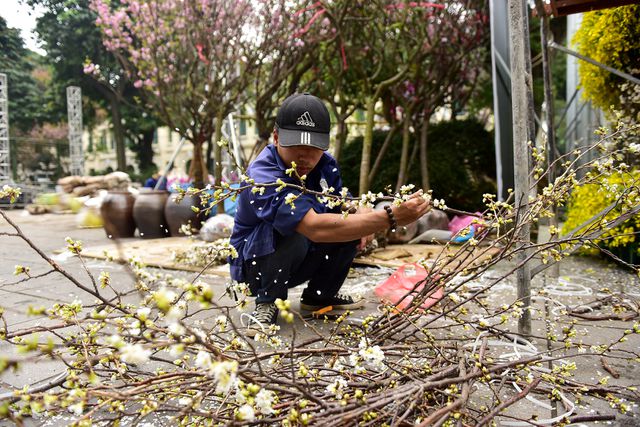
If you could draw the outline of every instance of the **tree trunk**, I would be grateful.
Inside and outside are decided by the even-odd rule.
[[[338,162],[341,156],[341,152],[346,142],[347,137],[348,133],[348,128],[345,120],[339,118],[337,125],[337,133],[334,148],[334,157]]]
[[[208,141],[207,146],[205,158],[205,162],[208,171],[215,170],[216,168],[214,164],[214,152],[215,148],[214,146],[216,142],[215,137],[213,139]],[[217,127],[217,122],[216,125]]]
[[[265,117],[265,113],[256,107],[255,118],[255,123],[258,134],[258,138],[255,143],[251,153],[248,160],[248,163],[251,163],[266,146],[268,145],[270,136],[273,129],[273,124],[268,121]]]
[[[430,190],[430,185],[428,165],[428,130],[430,115],[425,114],[421,129],[420,138],[420,168],[422,181],[422,188],[425,192]]]
[[[191,161],[189,175],[193,178],[194,182],[194,186],[197,188],[204,188],[205,179],[207,175],[207,171],[203,153],[203,145],[207,138],[203,135],[198,135],[196,141],[192,141],[193,145],[193,156]]]
[[[373,166],[370,171],[369,176],[369,185],[371,186],[381,164],[382,160],[384,157],[398,128],[398,124],[393,124],[390,129],[386,136],[382,146],[377,155]]]
[[[139,141],[138,154],[138,164],[140,172],[147,171],[155,166],[153,162],[153,145],[152,147],[155,132],[155,128],[142,131],[142,137]]]
[[[408,163],[407,170],[410,171],[414,165],[416,157],[418,156],[418,152],[420,144],[418,139],[414,137],[414,141]],[[410,173],[407,173],[407,178],[409,174]]]
[[[517,210],[514,237],[518,252],[514,261],[521,266],[516,270],[517,295],[518,301],[523,302],[522,315],[518,321],[518,333],[528,337],[531,333],[531,314],[529,310],[531,302],[531,280],[530,263],[527,262],[529,251],[526,249],[530,242],[530,223],[524,218],[527,211],[530,187],[530,159],[528,141],[533,141],[532,109],[531,62],[529,44],[528,17],[528,11],[524,2],[517,0],[508,0],[509,32],[511,37],[510,56],[511,61],[510,66],[511,78],[513,143],[514,159],[514,204]]]
[[[56,158],[56,169],[55,174],[56,180],[64,175],[64,171],[62,165],[61,143],[60,142],[56,142],[55,146]],[[15,156],[13,156],[12,161],[12,169],[14,173],[14,182],[17,178],[15,176],[15,169],[13,165],[13,158],[15,158]],[[86,170],[85,173],[87,173],[88,174]]]
[[[366,122],[365,133],[363,141],[363,145],[359,181],[359,194],[366,194],[369,190],[369,174],[371,153],[373,137],[373,132],[375,113],[375,108],[376,96],[370,96],[366,102]]]
[[[409,156],[410,136],[410,130],[411,116],[410,111],[406,110],[403,122],[402,147],[398,175],[395,192],[399,192],[401,186],[405,184],[406,180],[407,172],[407,167]]]
[[[214,172],[215,185],[221,185],[222,181],[222,171],[223,167],[222,160],[222,151],[221,147],[217,142],[222,139],[222,130],[223,118],[222,114],[218,114],[215,124],[215,133],[213,141],[211,141],[209,145],[213,144],[214,152],[214,159],[215,163],[214,168],[215,174]],[[225,212],[223,203],[219,203],[217,206],[217,213],[223,213]]]
[[[121,118],[120,105],[115,96],[111,101],[111,115],[113,126],[113,135],[115,142],[116,149],[117,169],[121,171],[126,171],[126,155],[125,150],[124,135]]]

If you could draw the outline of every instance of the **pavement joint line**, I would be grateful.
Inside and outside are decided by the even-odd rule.
[[[53,302],[65,302],[59,299],[55,299],[39,294],[34,295],[23,291],[11,291],[0,288],[0,291],[4,292],[8,294],[16,294],[24,296],[31,297],[38,299],[47,300]]]
[[[10,390],[14,390],[16,388],[10,384],[5,382],[1,380],[0,381],[0,387],[6,388]]]

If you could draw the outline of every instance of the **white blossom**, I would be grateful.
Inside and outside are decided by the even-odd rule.
[[[182,344],[175,344],[170,347],[169,353],[172,357],[177,358],[183,353],[184,353],[184,345]]]
[[[126,363],[139,364],[148,361],[151,354],[151,349],[146,349],[140,344],[125,344],[120,350],[120,360]]]
[[[245,404],[239,408],[238,409],[236,416],[239,420],[244,421],[254,421],[255,419],[255,413],[253,408],[249,405]]]
[[[255,403],[260,413],[267,415],[274,412],[273,405],[275,401],[275,393],[272,391],[264,389],[261,389],[257,394],[255,398]]]
[[[84,410],[84,402],[81,401],[79,402],[69,406],[68,408],[69,412],[70,412],[78,416],[82,415]]]
[[[183,335],[186,331],[186,329],[178,322],[173,322],[169,324],[168,329],[170,333],[176,336],[178,336]]]
[[[382,368],[385,357],[384,353],[379,346],[368,346],[366,340],[362,337],[359,347],[360,349],[358,353],[361,358],[373,366],[377,368]]]
[[[327,392],[328,392],[334,395],[338,398],[341,398],[343,393],[342,394],[343,390],[347,388],[347,382],[343,377],[339,377],[335,379],[333,383],[329,384],[326,388]]]
[[[154,298],[159,307],[164,305],[173,304],[177,298],[177,294],[171,290],[167,289],[166,287],[162,287],[157,291],[153,293]]]
[[[136,312],[137,316],[142,320],[146,320],[151,312],[151,309],[148,307],[140,307]]]
[[[209,370],[212,363],[212,361],[211,356],[209,352],[202,350],[197,353],[195,360],[195,366],[199,368],[205,369]]]
[[[106,338],[106,343],[111,346],[116,348],[120,348],[124,345],[124,341],[123,341],[121,336],[119,335],[115,335],[115,334]]]
[[[236,382],[236,375],[238,367],[237,361],[219,361],[211,364],[209,371],[213,376],[217,382],[216,391],[218,393],[227,393]]]
[[[445,210],[447,207],[445,203],[444,199],[433,199],[433,201],[432,203],[434,207],[441,210]]]
[[[294,201],[298,198],[298,195],[293,193],[288,193],[285,198],[285,204],[290,205],[293,210],[295,207]]]
[[[128,328],[129,333],[132,335],[139,335],[141,331],[140,328],[140,323],[138,320],[134,320]]]
[[[168,321],[175,322],[183,318],[185,313],[185,312],[183,307],[178,305],[173,305],[168,311],[165,316],[165,317]]]

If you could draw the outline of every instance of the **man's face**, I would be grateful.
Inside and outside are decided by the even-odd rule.
[[[294,160],[297,166],[297,171],[300,176],[309,174],[313,170],[320,160],[323,154],[323,150],[310,146],[297,146],[285,147],[280,145],[278,141],[277,133],[274,133],[274,142],[277,148],[277,152],[287,167],[290,167]]]

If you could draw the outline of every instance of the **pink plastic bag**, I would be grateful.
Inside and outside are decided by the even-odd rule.
[[[474,220],[479,220],[480,218],[474,216],[468,215],[455,215],[449,222],[449,231],[454,234],[466,227],[470,226]],[[480,212],[475,212],[479,215],[480,215]]]
[[[374,293],[384,302],[395,305],[400,309],[403,310],[409,306],[415,297],[424,287],[424,283],[415,288],[415,285],[426,277],[428,273],[423,267],[414,263],[412,264],[406,264],[400,267],[386,280],[375,288]],[[420,308],[427,309],[443,298],[443,288],[439,288],[421,304]],[[412,293],[405,298],[402,299],[407,293]]]
[[[471,216],[469,215],[455,216],[450,220],[448,228],[452,233],[454,235],[458,233],[461,230],[471,225],[476,220],[475,228],[478,229],[483,225],[478,223],[478,220],[481,220],[481,213],[476,212],[480,217]]]

